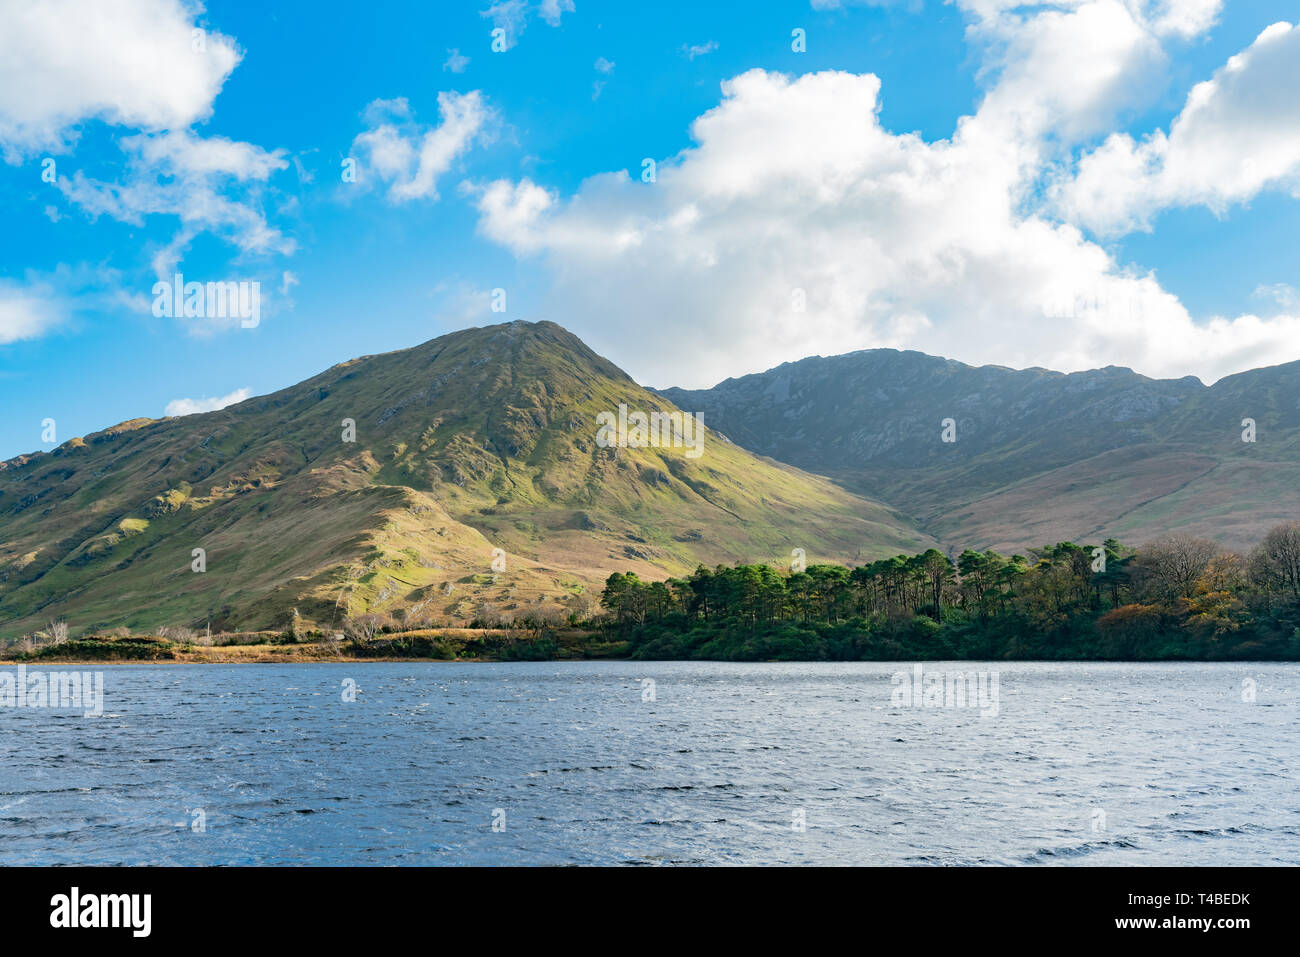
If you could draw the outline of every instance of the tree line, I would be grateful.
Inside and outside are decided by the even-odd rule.
[[[1248,555],[1226,550],[1210,539],[1174,534],[1132,549],[1111,538],[1097,546],[1063,542],[1006,557],[994,551],[965,550],[954,558],[934,548],[915,555],[898,555],[851,568],[837,564],[816,564],[786,572],[765,564],[701,567],[688,577],[645,582],[634,573],[610,574],[601,596],[605,628],[629,641],[634,657],[752,660],[868,660],[976,658],[1156,660],[1300,659],[1300,522],[1276,525]]]

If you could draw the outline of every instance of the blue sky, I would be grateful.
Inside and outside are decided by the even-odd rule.
[[[741,4],[556,2],[317,4],[118,0],[98,5],[59,0],[28,8],[21,0],[0,13],[0,82],[0,200],[6,215],[0,248],[0,458],[45,448],[133,417],[213,407],[216,399],[270,393],[356,355],[403,348],[458,328],[517,318],[560,321],[646,384],[700,386],[806,355],[877,346],[908,347],[973,362],[1079,368],[1116,362],[1153,375],[1219,375],[1300,357],[1300,216],[1296,112],[1269,91],[1296,90],[1297,32],[1265,27],[1300,20],[1297,3],[1193,1],[1176,23],[1160,2],[1081,0],[1050,6],[981,0],[874,5],[832,1]],[[178,267],[189,281],[260,281],[264,309],[259,324],[154,316],[152,285]],[[1204,106],[1189,107],[1192,87],[1209,80]],[[508,50],[492,52],[493,28],[507,29]],[[506,289],[506,313],[491,311],[491,290]],[[659,163],[656,183],[642,182],[643,158]],[[341,162],[357,160],[357,183],[342,182]],[[417,156],[426,145],[435,156],[421,180]],[[806,31],[806,51],[792,50],[793,29]],[[44,419],[55,419],[55,441],[41,441]],[[53,158],[56,182],[41,179]]]

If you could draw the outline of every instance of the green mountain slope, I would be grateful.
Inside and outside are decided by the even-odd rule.
[[[611,571],[633,569],[652,576],[688,571],[700,562],[789,561],[792,548],[805,548],[809,561],[866,559],[932,544],[897,513],[825,480],[746,451],[708,429],[698,459],[679,448],[602,448],[595,442],[597,413],[619,409],[673,412],[670,402],[642,388],[556,324],[516,322],[453,333],[414,348],[351,360],[288,389],[210,413],[158,420],[141,419],[0,464],[0,636],[22,634],[64,616],[75,630],[121,625],[141,629],[205,623],[228,630],[284,627],[296,611],[303,623],[332,629],[346,616],[379,611],[463,623],[488,604],[511,616],[597,587]],[[206,571],[192,571],[194,548],[205,550]],[[346,419],[355,426],[355,441],[345,441]]]
[[[714,426],[747,448],[834,478],[844,486],[899,508],[945,545],[1011,551],[1067,539],[1143,541],[1171,531],[1192,531],[1244,549],[1272,525],[1300,514],[1300,362],[1254,370],[1205,386],[1198,379],[1155,380],[1115,367],[1067,375],[1040,369],[979,368],[914,352],[871,350],[830,358],[814,357],[722,383],[709,390],[663,389],[664,397],[702,412]],[[1242,442],[1242,420],[1255,419],[1257,442]],[[944,419],[955,420],[956,442],[942,441]]]

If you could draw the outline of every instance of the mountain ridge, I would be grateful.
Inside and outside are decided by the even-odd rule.
[[[0,470],[0,633],[16,634],[60,615],[94,627],[211,623],[214,627],[254,629],[302,622],[326,630],[357,614],[426,615],[430,620],[462,622],[489,614],[558,613],[569,600],[581,606],[615,567],[654,576],[691,570],[696,564],[748,560],[789,561],[792,549],[844,560],[930,544],[893,511],[830,482],[733,445],[704,426],[708,453],[697,462],[670,448],[601,448],[595,443],[597,413],[625,403],[650,411],[674,409],[557,324],[516,322],[463,330],[402,350],[350,359],[287,388],[212,412],[161,419],[134,419],[64,443],[53,451],[11,458]],[[203,548],[204,571],[192,571],[195,548]]]
[[[209,623],[230,629],[304,625],[328,630],[361,613],[445,622],[592,610],[600,582],[615,569],[657,578],[720,562],[788,563],[799,548],[813,561],[855,562],[932,546],[1015,551],[1066,539],[1143,541],[1169,531],[1193,531],[1243,548],[1300,508],[1300,361],[1246,371],[1207,386],[1193,377],[1159,381],[1116,366],[1076,374],[970,365],[918,352],[881,349],[799,360],[700,390],[648,390],[554,322],[513,322],[462,330],[405,349],[348,359],[292,386],[212,412],[158,419],[138,418],[0,463],[0,634],[17,634],[64,615],[87,627]],[[604,448],[596,441],[598,417],[623,403],[650,412],[701,414],[708,452],[698,462],[671,448]],[[1259,442],[1240,442],[1240,421],[1254,412]],[[956,442],[942,442],[941,420],[951,418]],[[196,548],[204,549],[205,571],[192,572]]]
[[[1118,366],[1072,373],[970,365],[913,351],[881,350],[799,360],[700,390],[664,389],[661,393],[679,404],[696,408],[741,444],[863,491],[913,517],[919,528],[951,546],[1019,550],[1036,543],[1107,533],[1130,540],[1179,529],[1218,537],[1244,548],[1274,520],[1292,516],[1300,506],[1300,495],[1283,483],[1273,494],[1242,498],[1242,487],[1279,485],[1258,470],[1276,471],[1300,489],[1300,360],[1229,375],[1208,386],[1194,376],[1157,380]],[[1142,468],[1124,449],[1161,459],[1162,469]],[[1257,442],[1241,442],[1245,418],[1255,419]],[[956,442],[941,442],[941,422],[954,420]],[[1190,483],[1170,483],[1190,468],[1196,473]],[[1079,489],[1109,490],[1114,496],[1078,494]],[[1036,481],[1032,500],[1015,492]]]

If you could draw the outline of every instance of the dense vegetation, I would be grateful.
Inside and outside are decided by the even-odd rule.
[[[414,629],[374,614],[345,619],[342,634],[290,631],[203,636],[188,629],[164,629],[160,637],[133,635],[124,628],[71,640],[64,622],[53,622],[45,645],[27,640],[7,649],[14,659],[131,660],[255,660],[245,655],[210,656],[201,647],[256,645],[267,660],[272,646],[290,645],[307,657],[505,660],[630,657],[645,659],[801,660],[1080,659],[1155,660],[1300,660],[1300,522],[1277,525],[1247,556],[1224,550],[1216,542],[1185,535],[1166,537],[1133,550],[1112,539],[1097,547],[1066,542],[1008,557],[992,551],[964,551],[954,560],[934,548],[913,556],[899,555],[853,568],[819,563],[786,574],[768,565],[700,566],[690,577],[649,583],[630,573],[610,574],[600,599],[605,613],[592,618],[572,610],[563,622],[553,612],[479,628]]]
[[[688,578],[646,583],[633,574],[615,573],[608,578],[602,597],[611,630],[628,639],[633,656],[641,659],[816,660],[975,659],[1116,659],[1143,660],[1300,659],[1300,522],[1276,526],[1248,556],[1222,550],[1215,542],[1189,536],[1169,536],[1134,550],[1112,539],[1097,547],[1066,542],[1008,557],[989,551],[964,551],[954,561],[934,548],[914,556],[902,555],[851,568],[819,563],[785,574],[767,565],[701,566]]]

